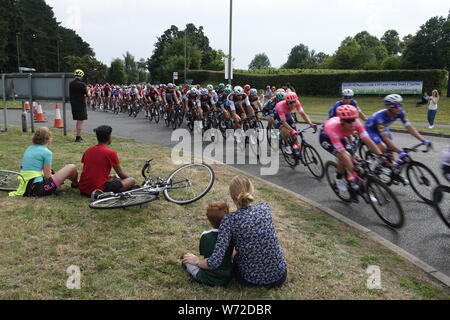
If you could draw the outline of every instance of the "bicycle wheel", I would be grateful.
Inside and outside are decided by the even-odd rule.
[[[403,226],[404,220],[404,214],[403,209],[400,203],[395,195],[390,189],[387,185],[378,180],[374,178],[369,178],[366,188],[367,188],[366,193],[368,197],[368,201],[376,213],[384,223],[394,228],[399,228]]]
[[[141,205],[154,201],[158,199],[157,195],[146,192],[141,191],[139,192],[129,192],[118,194],[102,199],[97,200],[89,204],[90,209],[97,209],[101,210],[106,209],[113,209],[124,208]]]
[[[212,168],[205,164],[190,164],[179,168],[170,175],[167,180],[170,187],[164,191],[165,198],[169,201],[180,205],[184,205],[192,203],[202,198],[209,192],[213,185],[215,180],[215,174]]]
[[[307,167],[313,176],[320,179],[324,176],[325,172],[323,162],[319,154],[316,150],[315,148],[310,145],[307,145],[303,146],[303,159],[304,163]]]
[[[434,190],[433,195],[433,206],[436,211],[440,217],[446,225],[446,226],[450,228],[450,187],[441,185]]]
[[[350,192],[348,191],[343,191],[338,188],[335,181],[336,177],[337,169],[337,164],[333,162],[327,162],[325,166],[325,174],[328,182],[333,191],[339,199],[340,199],[345,202],[352,202],[352,196]]]
[[[299,163],[299,161],[292,151],[291,155],[287,153],[286,148],[282,139],[280,139],[279,144],[279,149],[280,149],[283,156],[288,165],[292,168],[295,168]]]
[[[12,171],[6,170],[0,170],[0,191],[15,191],[18,189],[20,181],[24,179],[20,173]]]
[[[438,178],[434,174],[428,167],[423,164],[419,162],[413,161],[407,165],[406,174],[412,188],[418,197],[427,203],[432,205],[433,190],[440,185]]]
[[[155,107],[153,110],[153,114],[155,121],[156,124],[158,124],[160,120],[160,114],[159,107]]]

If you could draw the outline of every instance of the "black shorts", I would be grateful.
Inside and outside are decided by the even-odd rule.
[[[113,181],[109,181],[104,184],[104,192],[107,192],[120,193],[123,188],[123,184],[119,180],[115,180]]]
[[[323,148],[328,152],[336,156],[337,152],[328,136],[327,136],[323,130],[322,130],[320,134],[320,143],[322,147]],[[355,155],[355,152],[353,144],[346,138],[342,138],[341,141],[346,151],[352,155],[352,156]]]
[[[57,187],[52,178],[45,179],[44,177],[44,180],[40,182],[36,183],[35,183],[31,186],[30,195],[32,197],[43,197],[53,195],[57,189]]]
[[[72,112],[73,120],[76,121],[83,121],[88,120],[87,109],[86,105],[72,105]]]

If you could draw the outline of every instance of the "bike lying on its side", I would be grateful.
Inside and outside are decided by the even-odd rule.
[[[16,191],[19,186],[20,180],[20,179],[24,180],[23,176],[19,173],[14,171],[6,170],[0,170],[0,191],[8,191],[6,192]]]
[[[215,174],[212,168],[205,164],[189,164],[181,167],[174,171],[166,180],[159,177],[155,180],[148,176],[151,168],[151,163],[153,159],[145,162],[142,172],[144,179],[142,187],[122,193],[104,193],[97,195],[97,199],[90,203],[89,207],[93,209],[110,209],[125,208],[133,206],[139,206],[159,199],[159,194],[163,192],[165,199],[170,202],[180,205],[186,205],[197,201],[206,195],[211,189],[215,180]]]

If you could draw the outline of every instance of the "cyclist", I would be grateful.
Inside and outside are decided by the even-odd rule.
[[[255,113],[262,111],[263,107],[258,96],[258,94],[257,89],[252,88],[249,92],[249,98],[248,96],[251,105]]]
[[[358,102],[357,101],[352,98],[354,98],[354,94],[353,90],[349,89],[345,89],[342,93],[342,99],[335,104],[329,111],[329,116],[328,114],[329,119],[330,119],[337,116],[336,112],[337,108],[338,108],[343,105],[349,105],[353,106],[357,109],[359,113],[359,117],[364,121],[368,120],[367,119],[366,115],[364,114],[358,106]]]
[[[279,102],[283,101],[285,97],[285,94],[284,89],[283,91],[277,92],[273,98],[267,103],[266,104],[263,110],[263,114],[269,117],[267,119],[268,123],[267,130],[272,130],[272,129],[275,125],[275,121],[274,117],[275,107]]]
[[[244,93],[247,95],[249,95],[251,88],[251,86],[247,84],[247,85],[244,86]]]
[[[248,117],[254,116],[254,112],[247,95],[244,93],[244,89],[240,86],[234,87],[234,92],[228,96],[228,100],[233,119],[235,123],[235,129],[237,130],[241,128],[241,121],[244,120]],[[246,104],[244,109],[243,104]]]
[[[325,122],[324,126],[321,131],[320,138],[321,145],[325,150],[338,158],[338,165],[336,179],[336,185],[338,189],[345,192],[348,190],[344,176],[347,171],[347,177],[353,189],[358,190],[361,183],[354,169],[354,157],[355,152],[353,147],[347,137],[356,131],[359,135],[361,139],[368,147],[371,152],[379,156],[383,155],[375,143],[371,139],[358,117],[359,113],[355,107],[350,105],[345,105],[339,107],[336,111],[337,117],[332,118]]]
[[[402,106],[403,99],[400,95],[394,94],[384,97],[384,103],[387,108],[379,111],[370,117],[366,123],[365,128],[372,139],[381,151],[383,153],[390,151],[398,153],[401,160],[408,160],[408,154],[398,147],[392,142],[393,136],[388,127],[390,125],[398,119],[400,119],[404,125],[406,130],[413,136],[422,142],[425,146],[432,146],[431,142],[423,138],[407,119],[405,111],[401,108]]]
[[[282,133],[282,137],[286,147],[286,152],[291,155],[294,150],[294,154],[299,154],[300,150],[300,144],[299,142],[295,124],[296,122],[292,114],[295,109],[299,112],[305,121],[317,132],[317,125],[312,122],[304,111],[299,101],[296,93],[291,92],[285,95],[285,99],[277,104],[275,108],[274,117],[276,123],[275,127],[279,129],[281,128]],[[293,151],[290,146],[286,145],[286,143],[291,135],[295,139],[293,147],[294,149]]]
[[[219,98],[217,93],[212,85],[208,85],[207,87],[209,98],[210,96],[212,106],[215,111],[217,111],[217,106]]]

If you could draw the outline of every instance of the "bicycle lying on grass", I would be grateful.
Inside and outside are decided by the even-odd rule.
[[[203,197],[209,192],[213,185],[215,180],[215,174],[212,168],[205,164],[191,164],[183,166],[174,171],[166,180],[159,177],[155,180],[149,177],[152,160],[146,161],[141,173],[144,178],[143,186],[126,192],[118,193],[103,193],[98,195],[96,200],[90,203],[89,207],[93,209],[110,209],[125,208],[133,206],[139,206],[154,201],[159,200],[159,194],[163,192],[165,199],[170,202],[180,205],[186,205],[197,201]]]
[[[336,182],[337,164],[334,162],[327,162],[325,166],[325,171],[328,182],[336,195],[342,200],[346,202],[359,202],[358,197],[362,197],[365,202],[370,205],[381,220],[389,226],[395,228],[401,228],[404,222],[404,212],[400,203],[395,195],[386,184],[378,180],[370,168],[371,160],[360,160],[354,167],[355,171],[363,182],[358,190],[354,190],[347,179],[347,191],[342,191],[337,187]]]
[[[14,171],[4,170],[0,170],[0,191],[8,191],[6,192],[16,191],[19,186],[19,183],[20,179],[24,180],[24,179],[20,173]]]

